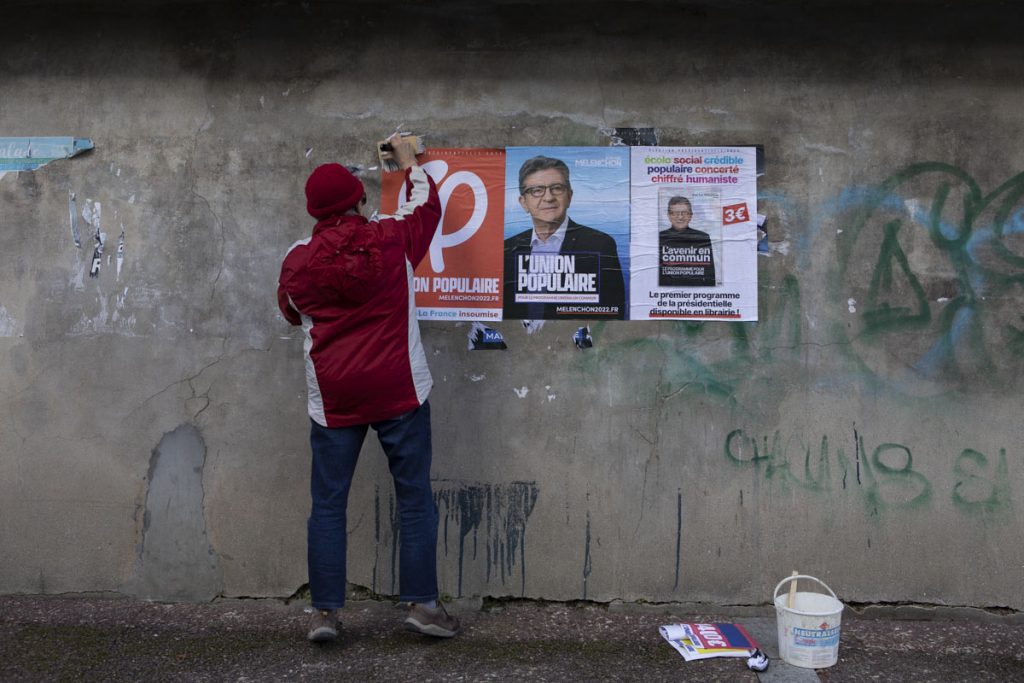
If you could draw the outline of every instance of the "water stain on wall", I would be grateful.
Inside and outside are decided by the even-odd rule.
[[[539,490],[535,482],[513,482],[505,484],[473,483],[447,480],[434,481],[435,495],[443,525],[440,532],[443,539],[445,556],[450,552],[449,531],[457,528],[458,576],[457,593],[462,596],[465,559],[475,560],[482,549],[486,565],[485,581],[489,584],[496,578],[503,587],[514,575],[518,556],[520,594],[525,595],[526,570],[525,563],[525,540],[527,523],[537,501]]]
[[[445,557],[457,550],[458,556],[457,594],[462,595],[467,562],[472,563],[480,557],[484,560],[485,583],[490,584],[493,578],[503,586],[515,576],[518,559],[520,595],[525,595],[525,538],[526,526],[540,492],[535,482],[513,482],[506,484],[475,483],[449,480],[434,480],[434,501],[439,511],[439,541]],[[393,493],[388,493],[383,499],[381,488],[376,486],[374,500],[374,531],[375,549],[370,588],[376,593],[381,580],[379,562],[383,539],[389,536],[390,556],[390,594],[397,594],[400,539],[400,522],[399,513]]]

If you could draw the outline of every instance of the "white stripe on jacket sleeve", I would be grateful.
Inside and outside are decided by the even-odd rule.
[[[305,334],[304,351],[308,398],[308,412],[311,418],[325,428],[327,424],[322,396],[319,386],[314,363],[311,357],[312,339],[311,332],[313,325],[312,317],[300,313],[303,330]]]
[[[418,401],[421,406],[426,400],[432,387],[432,377],[428,366],[424,349],[422,345],[416,310],[413,278],[414,272],[413,266],[410,261],[406,259],[408,286],[408,344],[410,367]]]
[[[399,207],[394,215],[378,214],[377,220],[385,218],[400,218],[412,214],[416,208],[425,204],[429,198],[429,181],[426,173],[421,166],[412,166],[410,170],[409,180],[413,183],[409,200],[405,201],[400,200],[405,196],[406,187],[404,182],[400,190]]]

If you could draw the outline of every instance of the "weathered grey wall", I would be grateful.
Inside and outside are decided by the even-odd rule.
[[[289,595],[304,583],[308,450],[300,335],[279,318],[273,297],[279,261],[288,245],[309,232],[301,188],[308,172],[321,162],[372,163],[371,142],[403,122],[436,146],[603,145],[605,126],[651,126],[671,145],[764,144],[768,171],[759,184],[760,210],[769,216],[771,254],[760,257],[760,324],[614,323],[593,326],[595,348],[577,352],[571,322],[553,322],[529,336],[517,321],[499,324],[511,348],[498,354],[466,351],[466,325],[423,326],[434,375],[435,475],[442,518],[441,575],[447,594],[763,604],[775,583],[794,568],[825,578],[845,599],[1024,608],[1024,432],[1020,386],[1024,353],[1024,91],[1020,12],[1012,2],[941,8],[938,3],[743,3],[247,4],[151,3],[7,7],[0,53],[0,135],[74,135],[93,139],[94,152],[0,181],[0,592],[114,591],[160,599]],[[351,580],[383,593],[396,593],[392,496],[383,457],[368,446],[351,503]],[[90,247],[74,248],[68,226],[68,192],[103,205],[103,228],[114,240],[123,224],[127,256],[120,276],[108,260],[97,278],[87,277]]]

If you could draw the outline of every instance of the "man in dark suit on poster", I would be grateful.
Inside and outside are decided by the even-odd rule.
[[[708,286],[712,287],[716,285],[716,272],[712,242],[708,233],[690,227],[693,211],[691,202],[686,196],[672,196],[668,203],[668,215],[670,227],[659,232],[659,269],[658,283],[660,287],[699,286]]]
[[[573,195],[568,166],[558,159],[538,155],[524,162],[519,171],[519,203],[532,219],[534,227],[504,240],[504,317],[511,319],[624,319],[626,310],[624,279],[614,239],[606,233],[577,223],[566,215]]]

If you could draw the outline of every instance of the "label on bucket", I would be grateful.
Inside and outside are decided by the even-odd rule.
[[[838,646],[840,634],[840,626],[823,629],[807,629],[794,627],[792,630],[793,636],[793,645],[799,647],[809,647],[813,648],[832,647]]]

